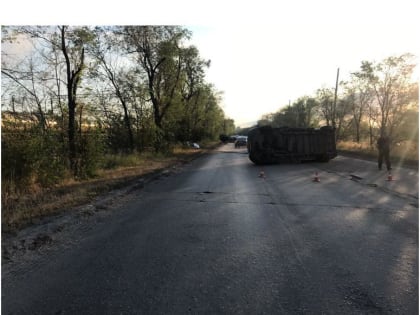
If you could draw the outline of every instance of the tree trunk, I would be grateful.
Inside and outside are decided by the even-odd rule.
[[[128,110],[126,103],[124,99],[121,99],[121,101],[124,111],[124,121],[128,132],[129,140],[129,146],[130,152],[133,152],[134,148],[134,140],[131,123],[130,120]]]
[[[84,64],[84,49],[85,48],[81,47],[80,64],[75,66],[76,70],[71,70],[71,64],[66,44],[65,31],[66,33],[66,26],[61,26],[63,27],[59,27],[61,34],[61,49],[65,58],[66,65],[67,81],[68,106],[69,112],[68,128],[69,148],[69,156],[70,168],[74,176],[78,176],[77,154],[76,139],[75,134],[76,136],[75,110],[77,105],[76,100],[76,94],[81,74]]]
[[[76,143],[75,134],[76,134],[75,127],[75,104],[71,104],[69,99],[69,113],[68,128],[69,150],[69,156],[70,168],[75,176],[77,173],[77,165],[76,161],[77,157]]]

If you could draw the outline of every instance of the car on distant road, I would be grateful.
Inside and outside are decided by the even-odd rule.
[[[229,143],[233,143],[237,140],[237,136],[235,135],[231,136],[230,136],[228,140]]]
[[[245,136],[238,136],[234,144],[235,148],[239,148],[245,146],[246,148],[247,144],[247,137]]]

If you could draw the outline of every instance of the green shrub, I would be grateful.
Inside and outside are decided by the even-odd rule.
[[[78,168],[77,172],[79,178],[88,178],[96,176],[96,173],[103,163],[105,147],[105,144],[100,132],[98,131],[91,131],[82,134],[78,144],[79,149]]]
[[[66,172],[66,160],[63,158],[64,154],[64,144],[59,139],[59,135],[53,131],[43,132],[36,128],[29,130],[9,130],[2,133],[2,180],[6,187],[2,190],[25,191],[30,189],[32,185],[36,184],[43,187],[51,186],[61,180]]]

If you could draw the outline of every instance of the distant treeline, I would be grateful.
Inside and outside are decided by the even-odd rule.
[[[407,140],[418,143],[418,124],[419,120],[418,113],[419,91],[418,82],[413,82],[412,77],[416,65],[414,55],[408,53],[400,56],[389,57],[380,62],[374,62],[362,61],[359,71],[351,73],[349,81],[339,81],[337,92],[335,87],[325,87],[318,89],[315,96],[303,96],[291,104],[281,108],[278,112],[264,115],[258,122],[259,125],[264,125],[298,127],[318,127],[322,125],[327,125],[335,127],[337,140],[359,142],[363,141],[368,142],[373,148],[380,133],[387,133],[395,143]]]

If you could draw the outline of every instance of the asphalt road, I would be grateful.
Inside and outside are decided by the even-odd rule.
[[[163,176],[132,192],[112,213],[99,219],[91,219],[90,227],[68,235],[73,241],[62,247],[54,241],[51,246],[61,249],[42,251],[28,263],[9,262],[2,267],[2,314],[418,314],[418,171],[395,168],[392,181],[387,181],[389,173],[377,171],[375,163],[343,157],[338,157],[328,163],[283,164],[257,167],[248,160],[245,150],[239,150],[228,144],[213,154],[199,158],[181,170]],[[313,182],[316,172],[320,181]]]

